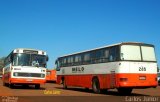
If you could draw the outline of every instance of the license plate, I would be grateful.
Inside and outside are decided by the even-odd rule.
[[[140,76],[139,79],[142,80],[146,80],[146,77],[144,76]]]
[[[26,81],[30,82],[34,81],[32,79],[27,79]]]

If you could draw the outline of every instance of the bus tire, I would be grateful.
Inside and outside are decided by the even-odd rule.
[[[92,88],[93,92],[97,94],[101,93],[100,86],[98,78],[94,78],[92,81]]]
[[[118,91],[120,95],[130,95],[133,89],[131,88],[118,88]]]
[[[67,89],[67,87],[65,79],[62,80],[63,88],[66,89]]]
[[[40,84],[36,84],[35,87],[35,89],[40,89]]]

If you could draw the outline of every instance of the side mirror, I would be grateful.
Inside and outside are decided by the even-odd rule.
[[[46,61],[49,61],[49,58],[47,54],[46,59]]]
[[[60,69],[58,61],[56,60],[55,64],[56,70],[56,71],[60,71]]]
[[[13,60],[14,55],[11,55],[9,59],[10,62],[14,61]]]

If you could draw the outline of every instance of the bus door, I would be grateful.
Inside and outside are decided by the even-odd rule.
[[[111,71],[110,78],[110,87],[113,88],[116,86],[116,76],[115,71]]]

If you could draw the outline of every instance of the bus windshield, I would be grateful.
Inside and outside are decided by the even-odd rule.
[[[24,54],[14,54],[13,61],[13,65],[16,66],[27,66],[42,67],[46,67],[46,61],[47,63],[46,58],[46,56],[44,55],[30,54],[26,54],[22,53]]]
[[[130,60],[137,61],[135,60],[140,61],[156,61],[155,53],[154,48],[154,47],[149,46],[145,46],[131,45],[122,45],[121,47],[121,51],[120,56],[121,60]]]

